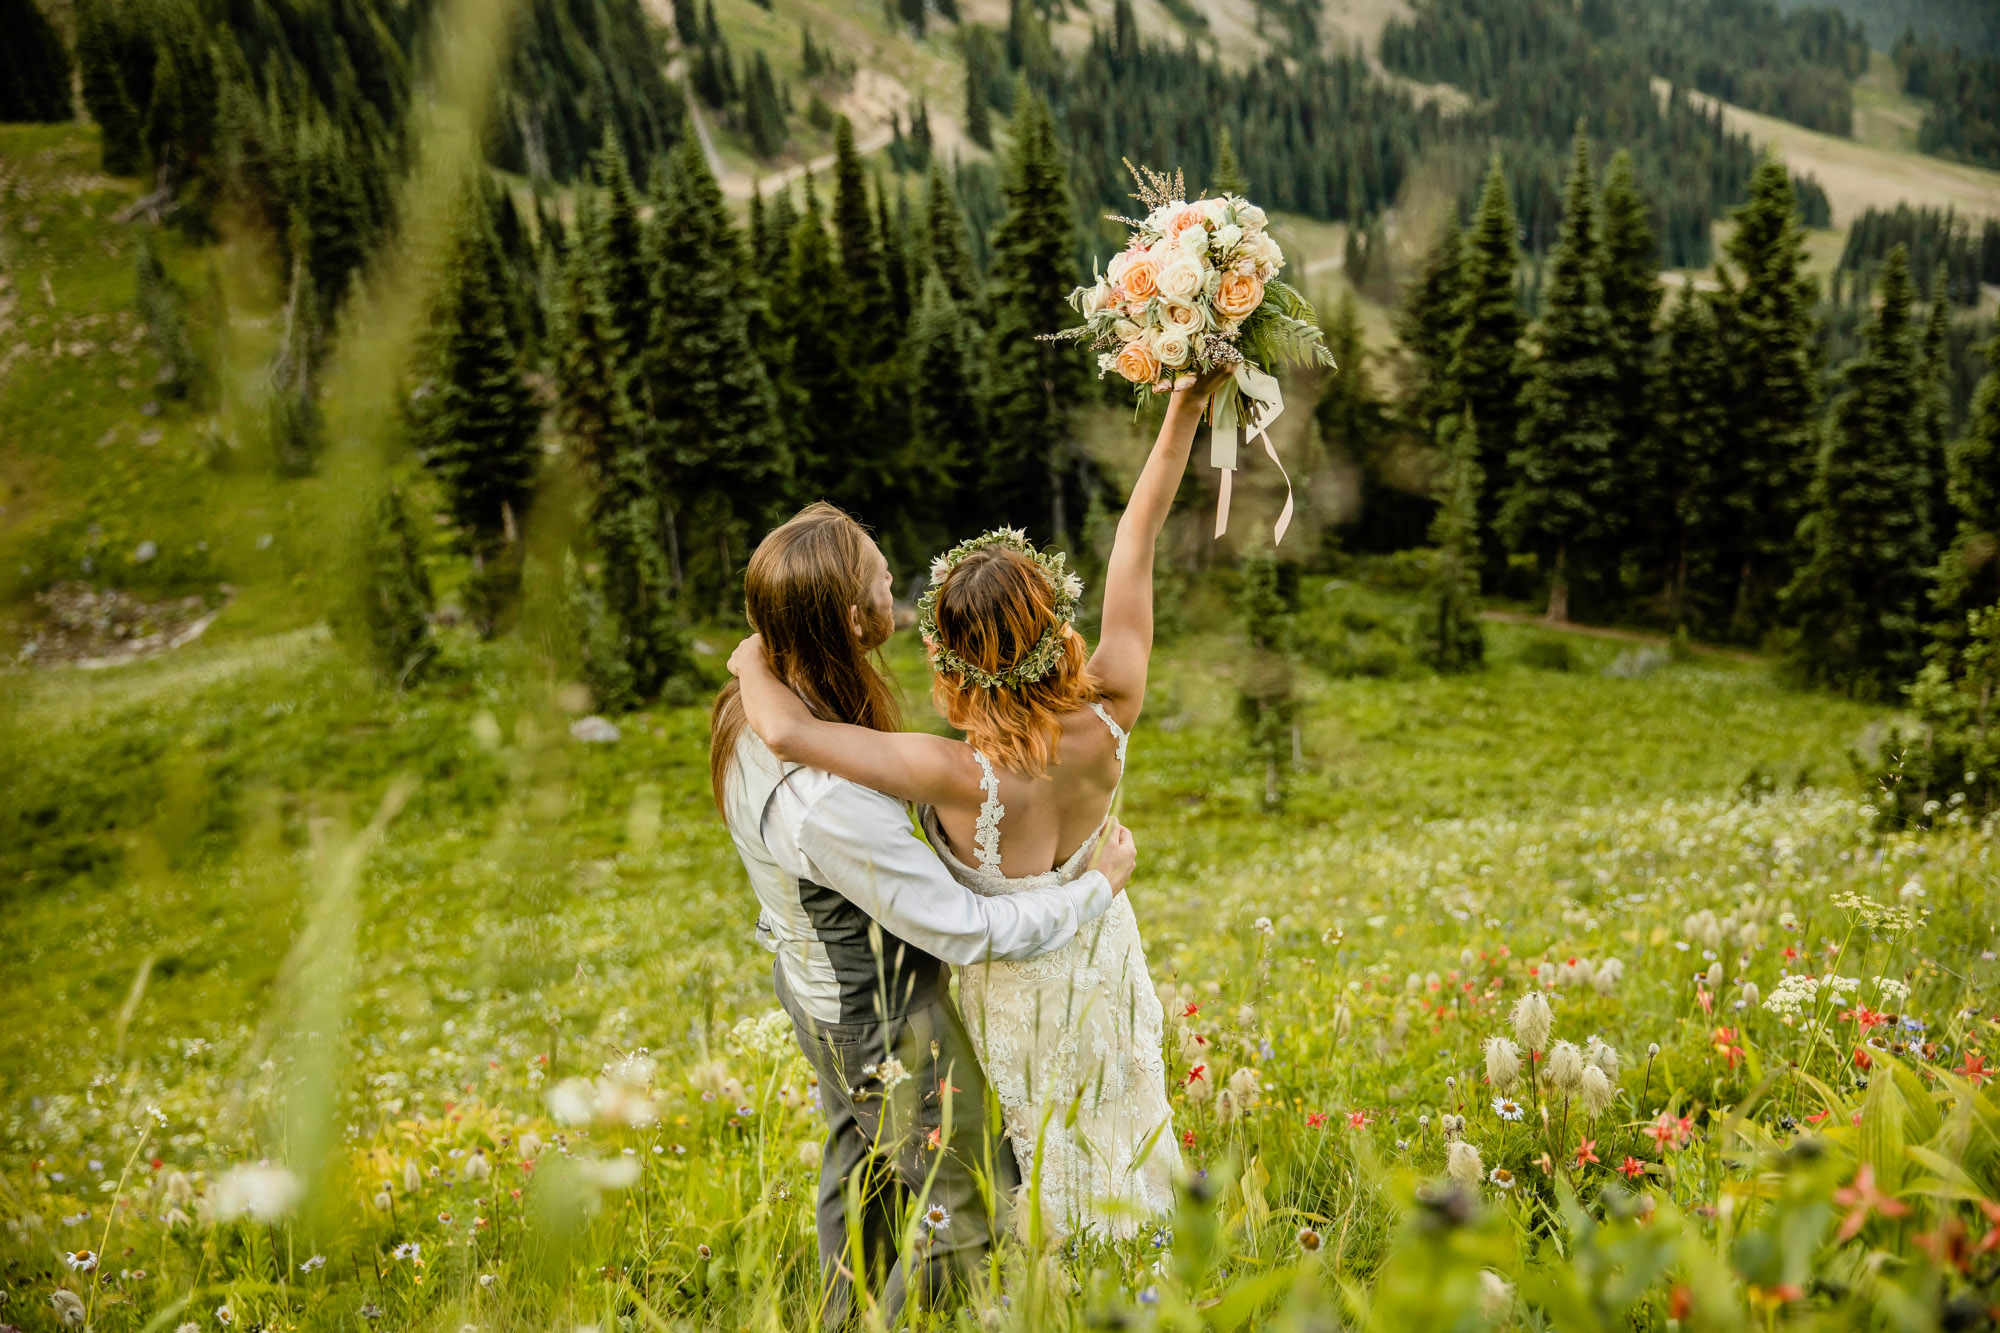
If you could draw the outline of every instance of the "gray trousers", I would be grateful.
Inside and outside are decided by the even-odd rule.
[[[947,998],[885,1021],[856,1024],[819,1023],[802,1014],[780,976],[776,978],[778,998],[793,1022],[798,1043],[817,1073],[820,1102],[828,1127],[817,1197],[816,1220],[824,1294],[823,1323],[829,1329],[842,1327],[856,1313],[855,1286],[871,1294],[892,1323],[913,1290],[920,1308],[939,1308],[960,1297],[1006,1226],[1011,1196],[1021,1181],[1013,1149],[989,1113],[989,1091],[961,1017]],[[902,1063],[901,1077],[882,1066],[892,1058]]]

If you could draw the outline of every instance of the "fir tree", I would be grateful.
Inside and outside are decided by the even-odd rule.
[[[807,175],[804,212],[792,230],[786,266],[780,322],[790,333],[790,359],[785,379],[793,396],[788,405],[802,499],[828,499],[855,513],[867,515],[877,479],[867,465],[875,457],[864,441],[862,385],[850,353],[843,274],[837,262],[812,179]]]
[[[775,157],[785,146],[787,135],[784,109],[779,99],[775,82],[766,56],[760,49],[754,55],[745,91],[745,128],[755,152],[762,158]]]
[[[1661,297],[1657,241],[1650,220],[1648,203],[1636,187],[1630,154],[1621,150],[1611,159],[1602,193],[1602,286],[1617,387],[1614,403],[1615,465],[1628,484],[1621,488],[1627,499],[1623,520],[1628,526],[1642,518],[1630,501],[1642,495],[1632,463],[1648,433],[1648,390]]]
[[[991,96],[990,89],[996,72],[995,45],[990,30],[975,25],[965,31],[963,45],[966,74],[965,125],[967,137],[983,148],[992,148]]]
[[[268,419],[273,453],[279,472],[296,477],[311,472],[318,454],[320,425],[316,372],[319,315],[306,257],[302,254],[294,262],[288,298],[283,311],[279,346],[268,373]]]
[[[1483,661],[1485,638],[1480,616],[1477,513],[1481,484],[1478,461],[1480,450],[1475,417],[1469,411],[1454,416],[1443,425],[1445,464],[1438,480],[1438,507],[1428,535],[1436,551],[1428,600],[1418,624],[1418,654],[1442,674],[1475,670]]]
[[[1321,442],[1331,456],[1345,458],[1359,473],[1359,493],[1346,533],[1337,533],[1330,524],[1321,533],[1330,548],[1351,534],[1358,549],[1373,551],[1405,549],[1421,541],[1431,515],[1431,501],[1394,482],[1389,471],[1399,442],[1373,380],[1356,298],[1351,289],[1345,292],[1322,331],[1336,368],[1323,375],[1315,412]]]
[[[0,0],[0,31],[8,34],[5,43],[0,43],[0,122],[54,122],[71,120],[70,58],[59,35],[33,0]]]
[[[143,166],[142,113],[132,89],[128,87],[120,54],[128,41],[115,0],[78,0],[76,11],[78,69],[85,108],[100,128],[101,158],[104,171],[119,175],[136,173]]]
[[[973,313],[980,308],[980,283],[968,244],[964,219],[958,208],[955,192],[934,160],[927,177],[924,196],[923,259],[941,278],[952,301],[962,310]]]
[[[1455,210],[1448,211],[1438,237],[1426,256],[1416,281],[1411,285],[1398,319],[1398,334],[1415,363],[1407,401],[1410,417],[1427,436],[1439,420],[1454,408],[1457,390],[1452,378],[1452,365],[1464,316],[1465,281],[1468,266],[1463,238]]]
[[[1986,372],[1979,383],[1965,431],[1951,444],[1947,457],[1950,541],[1935,570],[1932,601],[1945,620],[1938,632],[1941,645],[1950,653],[1962,638],[1966,615],[1977,609],[2000,604],[2000,336],[1985,343]]]
[[[1041,338],[1071,322],[1067,297],[1077,284],[1073,222],[1066,178],[1047,103],[1024,87],[1018,95],[1013,143],[1007,159],[1004,192],[1007,210],[993,236],[994,257],[991,289],[991,387],[988,410],[991,445],[986,455],[985,495],[995,518],[1035,527],[1061,546],[1069,541],[1078,473],[1086,466],[1074,443],[1069,414],[1085,388],[1086,369],[1075,345]]]
[[[983,358],[978,326],[955,302],[942,276],[934,268],[926,277],[911,339],[910,358],[914,379],[911,465],[920,471],[911,481],[912,492],[926,497],[946,523],[945,532],[912,537],[942,537],[962,526],[960,519],[976,521],[973,515],[959,513],[953,501],[968,463],[979,457],[984,445],[984,425],[978,389]]]
[[[402,490],[390,485],[368,506],[359,538],[358,567],[349,581],[352,603],[336,621],[362,647],[379,678],[400,690],[416,679],[436,650],[429,619],[433,604],[432,586],[423,558],[420,530],[411,517]]]
[[[1954,374],[1950,346],[1951,308],[1942,271],[1934,275],[1928,314],[1918,351],[1919,386],[1917,436],[1923,445],[1926,476],[1925,513],[1931,545],[1927,559],[1934,562],[1944,545],[1951,540],[1953,527],[1948,492],[1948,457],[1951,427],[1951,383]]]
[[[1618,386],[1609,319],[1603,300],[1603,256],[1598,231],[1588,141],[1579,125],[1565,197],[1563,218],[1538,333],[1539,349],[1523,399],[1525,410],[1512,460],[1514,476],[1502,520],[1520,548],[1534,553],[1549,583],[1548,618],[1555,622],[1567,621],[1572,582],[1604,573],[1600,562],[1611,531],[1618,481],[1614,455]]]
[[[1648,435],[1647,463],[1642,467],[1646,502],[1653,515],[1645,528],[1656,544],[1654,563],[1662,570],[1664,617],[1675,627],[1708,622],[1727,607],[1716,600],[1728,591],[1726,573],[1717,564],[1721,533],[1728,519],[1730,415],[1733,384],[1726,348],[1712,302],[1687,282],[1668,319],[1665,346],[1652,391],[1658,417]]]
[[[1481,484],[1478,523],[1482,578],[1486,589],[1496,589],[1507,562],[1499,515],[1514,478],[1510,458],[1522,416],[1521,399],[1528,368],[1521,344],[1524,328],[1515,293],[1519,255],[1516,243],[1516,223],[1504,173],[1497,157],[1489,167],[1474,225],[1465,242],[1465,270],[1461,280],[1456,340],[1451,349],[1448,377],[1454,392],[1478,422]]]
[[[893,349],[895,330],[878,225],[871,212],[864,167],[856,150],[852,125],[844,115],[836,122],[833,222],[839,257],[846,280],[843,286],[853,333],[851,345],[862,367],[873,366],[886,359]]]
[[[161,265],[150,234],[141,234],[135,266],[136,307],[148,341],[160,363],[155,383],[167,397],[203,400],[207,376],[188,330],[183,296]]]
[[[1880,272],[1878,311],[1865,332],[1862,353],[1842,370],[1842,386],[1817,463],[1806,517],[1798,530],[1804,562],[1783,596],[1783,606],[1797,627],[1790,662],[1800,677],[1866,698],[1887,698],[1916,674],[1921,655],[1920,613],[1926,589],[1928,533],[1924,514],[1927,479],[1922,451],[1911,447],[1910,426],[1919,409],[1920,385],[1917,338],[1911,324],[1912,291],[1905,252],[1898,246]]]
[[[702,37],[699,10],[696,0],[671,0],[676,34],[684,50],[701,45]]]
[[[604,181],[603,209],[594,214],[595,234],[584,238],[597,264],[621,356],[633,364],[642,355],[652,328],[653,288],[648,269],[646,229],[640,215],[639,203],[618,140],[608,132],[595,164]],[[635,395],[635,406],[648,411],[654,406],[649,396]]]
[[[1813,347],[1816,289],[1805,269],[1804,233],[1796,209],[1790,176],[1782,163],[1767,158],[1753,174],[1748,202],[1735,213],[1737,228],[1725,248],[1742,277],[1727,314],[1726,328],[1738,389],[1731,416],[1734,425],[1731,450],[1742,462],[1740,521],[1725,549],[1739,570],[1730,632],[1740,640],[1754,640],[1773,620],[1776,596],[1790,581],[1802,504],[1812,474],[1819,393]]]
[[[482,574],[472,612],[484,631],[492,633],[512,596],[519,569],[515,546],[520,522],[535,479],[539,415],[523,369],[503,287],[508,273],[478,187],[463,205],[435,317],[431,375],[413,424],[421,455],[442,482],[448,505]]]
[[[1221,125],[1216,129],[1215,144],[1216,164],[1213,173],[1213,192],[1245,196],[1249,190],[1249,184],[1242,172],[1233,143],[1232,135],[1227,125]]]
[[[750,312],[757,295],[742,275],[746,267],[741,241],[699,142],[691,135],[674,151],[672,185],[656,221],[654,313],[645,374],[654,387],[654,480],[671,513],[683,516],[677,539],[683,554],[699,551],[711,571],[700,589],[721,604],[733,595],[735,559],[748,554],[748,533],[773,521],[789,495],[793,467],[774,391],[750,337]]]
[[[1293,619],[1280,587],[1279,572],[1274,553],[1266,547],[1245,559],[1240,607],[1247,654],[1239,668],[1238,710],[1253,761],[1263,770],[1265,805],[1272,809],[1282,808],[1296,740],[1297,704],[1293,662],[1294,642]]]

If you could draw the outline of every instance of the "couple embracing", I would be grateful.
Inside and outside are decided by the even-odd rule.
[[[774,955],[774,986],[816,1075],[827,1131],[816,1209],[826,1324],[845,1323],[861,1298],[892,1319],[907,1299],[941,1307],[978,1282],[995,1239],[1007,1229],[1124,1238],[1171,1205],[1180,1159],[1164,1083],[1163,1018],[1125,886],[1137,858],[1132,836],[1110,816],[1131,730],[1141,710],[1152,643],[1154,554],[1215,375],[1178,388],[1119,525],[1106,574],[1099,643],[1090,651],[1072,625],[1083,589],[1064,563],[1006,529],[964,543],[938,560],[919,612],[939,710],[966,740],[901,731],[895,692],[874,656],[892,632],[891,570],[866,531],[834,507],[816,503],[764,538],[747,567],[745,608],[755,634],[736,649],[714,713],[711,764],[716,796],[759,900],[758,938]],[[958,1008],[948,994],[949,967],[958,967]]]

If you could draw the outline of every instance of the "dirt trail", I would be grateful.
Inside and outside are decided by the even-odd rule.
[[[1667,648],[1672,644],[1669,636],[1615,628],[1584,625],[1572,622],[1552,623],[1546,617],[1524,613],[1488,609],[1481,612],[1482,619],[1502,623],[1572,634],[1606,640],[1632,643]],[[1742,650],[1691,642],[1685,645],[1695,653],[1753,665],[1766,663],[1767,659],[1757,654]]]

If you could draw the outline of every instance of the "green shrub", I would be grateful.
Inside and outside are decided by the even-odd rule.
[[[1539,637],[1530,640],[1521,650],[1519,657],[1522,663],[1534,669],[1561,672],[1571,672],[1577,669],[1579,663],[1576,651],[1568,642],[1558,638]]]

